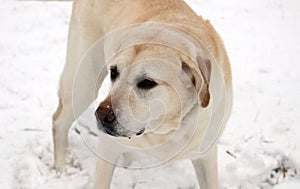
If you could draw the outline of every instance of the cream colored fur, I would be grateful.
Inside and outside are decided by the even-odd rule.
[[[142,104],[140,99],[134,97],[124,98],[120,94],[131,94],[123,86],[128,80],[134,78],[144,66],[151,68],[155,77],[167,80],[175,86],[179,97],[174,91],[161,88],[156,90],[162,95],[160,100],[167,104],[169,98],[173,99],[173,103],[169,103],[167,118],[158,123],[162,126],[158,129],[153,129],[158,120],[153,120],[143,135],[138,137],[132,136],[130,140],[126,138],[115,138],[125,145],[137,148],[144,148],[168,141],[167,145],[153,150],[144,151],[146,154],[162,159],[166,158],[177,150],[178,143],[187,144],[171,161],[187,158],[191,159],[196,171],[201,189],[218,189],[217,154],[217,140],[220,136],[231,112],[232,96],[231,73],[229,62],[223,43],[221,39],[209,22],[196,15],[183,0],[74,0],[69,31],[67,57],[66,63],[60,79],[59,96],[59,105],[53,117],[53,133],[55,156],[55,169],[62,171],[65,169],[65,161],[68,143],[68,131],[74,119],[72,97],[74,90],[73,85],[76,72],[84,55],[90,46],[103,36],[117,30],[134,24],[145,23],[161,23],[171,25],[181,29],[195,36],[211,54],[205,51],[201,54],[193,53],[199,46],[187,37],[177,43],[185,41],[181,46],[187,54],[159,45],[142,44],[128,49],[110,61],[108,67],[113,64],[118,66],[120,70],[124,72],[112,87],[107,99],[113,96],[117,107],[125,109],[124,103],[129,100],[132,105],[130,111],[134,116],[143,117],[143,106],[149,106],[149,104]],[[211,133],[217,139],[207,146],[205,137],[212,114],[218,114],[218,111],[213,111],[211,106],[219,94],[213,94],[216,98],[211,98],[208,107],[201,107],[201,97],[189,96],[191,91],[184,88],[185,80],[183,76],[177,80],[173,77],[180,74],[178,70],[182,69],[182,62],[186,63],[191,75],[195,76],[197,92],[203,90],[204,80],[202,67],[195,66],[193,62],[197,61],[198,57],[216,62],[222,74],[226,99],[224,119],[219,133]],[[80,115],[94,99],[95,95],[91,95],[91,91],[95,91],[95,83],[98,79],[98,73],[93,72],[94,66],[99,67],[104,66],[105,56],[115,49],[120,48],[122,39],[117,39],[109,41],[103,54],[99,55],[99,60],[104,60],[97,65],[80,66],[83,72],[88,73],[89,77],[79,77],[80,83],[84,83],[77,92],[77,108],[75,114]],[[109,189],[115,166],[99,158],[97,164],[94,188],[101,189]],[[184,34],[177,31],[168,30],[160,32],[156,37],[162,39],[170,38],[171,41],[178,41],[173,36],[183,36]],[[110,141],[103,139],[99,145],[100,153],[106,153],[106,146],[115,147]],[[119,149],[120,153],[108,154],[111,162],[117,162],[118,158],[127,151]],[[138,62],[145,59],[162,60],[168,63],[147,63],[142,65]],[[137,35],[125,36],[127,41],[133,41],[137,38],[142,37]],[[127,125],[134,131],[138,125],[131,122]],[[188,129],[192,124],[195,129],[192,134]],[[205,144],[207,148],[203,152],[199,149]],[[129,156],[128,162],[133,161],[134,157]],[[215,80],[213,73],[210,79]],[[169,154],[166,149],[172,149]],[[201,122],[197,121],[200,115]],[[182,108],[177,107],[182,103]],[[125,111],[119,115],[127,113]],[[216,87],[218,82],[214,83]]]

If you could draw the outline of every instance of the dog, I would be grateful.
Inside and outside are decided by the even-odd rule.
[[[61,75],[58,94],[59,98],[59,105],[53,116],[54,168],[59,171],[64,171],[68,142],[68,131],[75,118],[74,114],[79,115],[94,101],[103,78],[99,78],[98,71],[105,67],[110,76],[111,88],[108,95],[98,106],[95,111],[95,115],[99,131],[105,136],[100,139],[99,149],[109,161],[98,157],[97,162],[94,188],[101,189],[108,189],[118,160],[122,155],[130,163],[136,159],[132,149],[139,150],[145,154],[157,158],[159,162],[168,162],[187,158],[192,160],[201,189],[218,189],[217,152],[217,142],[222,133],[231,113],[232,105],[232,87],[230,63],[223,42],[211,24],[198,15],[182,0],[74,0],[69,30],[66,64]],[[105,38],[103,44],[98,53],[85,58],[87,50],[101,38]],[[83,58],[86,63],[82,64]]]

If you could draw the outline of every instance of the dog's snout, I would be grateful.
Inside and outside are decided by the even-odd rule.
[[[112,104],[109,102],[108,102],[105,101],[100,104],[95,113],[97,120],[98,121],[102,123],[104,125],[110,124],[114,122],[116,118],[112,107]]]

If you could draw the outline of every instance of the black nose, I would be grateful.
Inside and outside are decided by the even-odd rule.
[[[103,101],[99,106],[96,111],[95,114],[96,117],[98,122],[101,122],[103,126],[111,126],[111,125],[115,120],[116,118],[112,108],[112,106],[110,102]]]

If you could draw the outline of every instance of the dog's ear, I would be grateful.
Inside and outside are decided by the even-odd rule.
[[[190,60],[182,61],[182,69],[187,75],[190,79],[193,84],[194,85],[197,92],[198,93],[199,103],[201,107],[205,108],[209,105],[210,99],[210,95],[209,88],[211,72],[211,61],[207,58],[203,58],[199,56],[199,57],[196,58],[196,62],[194,63]]]
[[[210,101],[210,93],[209,88],[211,72],[211,62],[209,59],[199,60],[201,59],[197,60],[198,65],[200,70],[202,74],[203,82],[202,86],[199,92],[199,96],[202,108],[203,107],[207,107]]]

